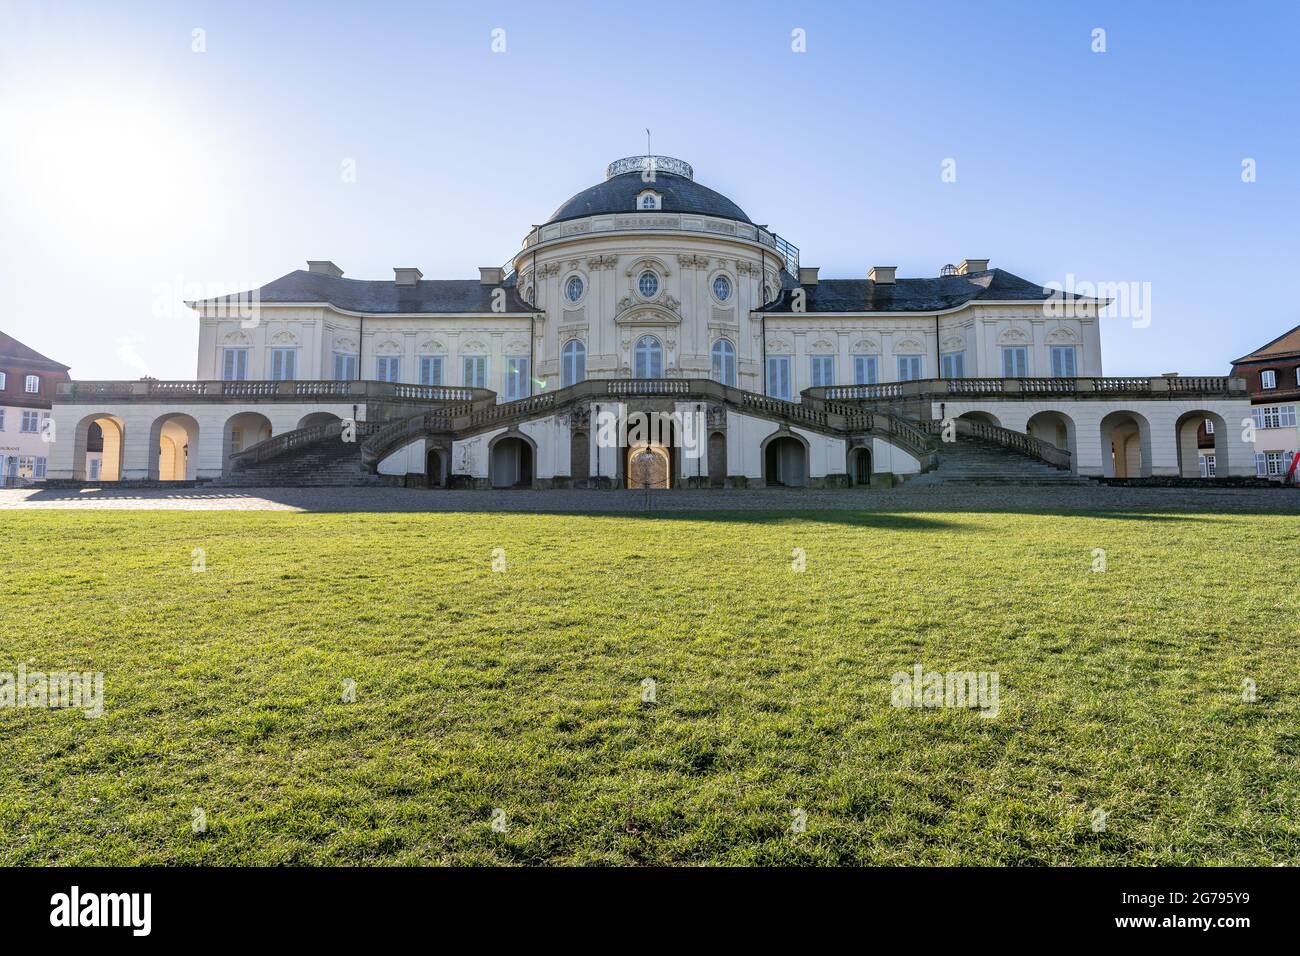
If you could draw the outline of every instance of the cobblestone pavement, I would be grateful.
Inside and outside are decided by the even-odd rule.
[[[620,513],[714,511],[791,511],[843,509],[875,511],[999,511],[1036,512],[1125,510],[1300,513],[1300,489],[1128,488],[1104,486],[956,486],[932,485],[888,490],[810,490],[782,489],[653,491],[648,508],[645,492],[570,490],[532,491],[454,491],[379,487],[363,488],[187,489],[172,491],[156,489],[39,490],[35,489],[0,490],[0,511],[21,509],[311,511],[336,512],[533,512]]]

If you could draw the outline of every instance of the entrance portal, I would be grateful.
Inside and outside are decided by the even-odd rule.
[[[670,487],[670,460],[667,450],[660,445],[629,448],[627,463],[627,487],[635,489],[666,489]]]

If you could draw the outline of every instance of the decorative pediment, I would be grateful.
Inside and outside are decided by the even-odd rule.
[[[791,344],[785,340],[780,338],[771,340],[768,344],[767,349],[768,353],[783,354],[789,354],[793,352],[793,348]]]
[[[234,330],[227,333],[222,340],[223,344],[230,346],[249,346],[252,344],[251,339],[247,334],[239,330]]]
[[[461,345],[460,350],[461,354],[468,354],[473,355],[482,354],[486,354],[490,351],[487,346],[483,341],[476,339],[471,339]]]
[[[1010,328],[1001,333],[999,340],[999,344],[1004,345],[1020,345],[1029,342],[1029,336],[1023,331],[1017,328]]]
[[[858,340],[858,341],[852,345],[851,352],[855,354],[872,355],[879,354],[880,348],[878,341],[868,338]]]
[[[1066,327],[1060,327],[1048,334],[1046,338],[1047,342],[1051,344],[1075,344],[1078,340],[1073,330]]]
[[[277,346],[293,346],[299,344],[298,336],[290,330],[285,329],[277,333],[270,338],[270,344]]]
[[[445,344],[442,340],[435,338],[430,338],[421,343],[417,350],[420,354],[427,355],[435,355],[444,354],[448,351]]]
[[[529,343],[526,341],[521,341],[516,339],[508,343],[505,347],[505,353],[513,355],[526,354],[529,350]]]
[[[616,315],[614,320],[617,325],[679,325],[682,317],[675,307],[671,307],[666,303],[647,303],[634,301],[629,298],[620,302],[621,311]],[[675,304],[675,300],[669,299],[668,302]]]
[[[915,340],[910,339],[906,339],[894,345],[894,350],[895,354],[915,354],[924,352],[923,346]]]
[[[966,343],[964,338],[954,336],[943,340],[941,347],[944,352],[956,352],[965,350]]]
[[[335,338],[333,342],[333,351],[346,354],[355,354],[358,350],[356,340],[346,337],[339,336]]]
[[[630,278],[639,274],[646,269],[651,269],[657,271],[661,277],[672,274],[665,260],[652,256],[642,256],[633,261],[625,271],[625,275]]]
[[[375,355],[400,355],[403,351],[402,345],[394,339],[386,339],[375,346],[374,351]]]
[[[836,342],[832,340],[823,337],[815,340],[808,345],[808,350],[810,354],[816,354],[820,355],[835,354],[838,349]]]

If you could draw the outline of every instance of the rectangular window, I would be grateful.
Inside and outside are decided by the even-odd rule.
[[[773,397],[789,401],[791,396],[790,358],[786,356],[768,358],[768,394]]]
[[[1022,378],[1028,375],[1027,347],[1003,347],[1002,352],[1002,378]]]
[[[873,355],[854,355],[853,359],[854,373],[854,385],[878,384],[877,357]]]
[[[1200,470],[1200,476],[1204,478],[1216,477],[1216,459],[1214,454],[1200,456],[1199,460]]]
[[[1284,451],[1266,451],[1263,456],[1265,464],[1265,469],[1264,474],[1271,477],[1283,475],[1285,473],[1284,464]]]
[[[275,381],[287,381],[294,380],[296,376],[296,361],[297,349],[289,348],[276,348],[271,350],[271,379]]]
[[[357,356],[354,354],[334,352],[333,356],[334,362],[334,381],[348,381],[357,379]]]
[[[6,388],[7,384],[7,376],[5,372],[0,372],[0,391],[2,391]]]
[[[248,348],[224,348],[223,353],[223,365],[222,378],[226,381],[241,381],[247,378]]]
[[[1273,370],[1266,370],[1261,372],[1261,387],[1264,389],[1272,389],[1276,388],[1276,372]]]
[[[35,465],[33,473],[33,477],[37,479],[42,479],[46,478],[47,466],[48,461],[47,457],[41,456],[35,457]]]
[[[529,358],[513,357],[507,359],[506,368],[505,395],[507,401],[517,400],[527,397],[529,393]]]
[[[420,360],[420,384],[438,386],[443,384],[443,360],[441,356],[422,356]]]
[[[897,377],[898,381],[909,381],[922,379],[922,355],[898,355],[897,360],[898,373]]]
[[[376,359],[376,379],[385,382],[399,382],[401,374],[400,369],[401,361],[400,356],[381,356]]]
[[[1258,406],[1250,410],[1256,429],[1272,429],[1296,426],[1296,410],[1294,405],[1289,406]]]
[[[1212,419],[1204,419],[1204,427],[1206,435],[1214,435],[1214,424]]]
[[[5,431],[5,409],[0,408],[0,432]]]
[[[957,379],[964,378],[964,351],[958,351],[941,354],[941,376],[946,379]]]
[[[1072,346],[1067,347],[1051,347],[1051,353],[1052,373],[1053,377],[1062,378],[1076,378],[1076,349]]]
[[[89,461],[89,473],[88,478],[92,481],[99,481],[101,474],[102,461],[99,457]]]
[[[465,356],[463,360],[463,383],[464,387],[486,388],[487,374],[487,356]]]
[[[812,387],[825,387],[834,385],[834,356],[810,356],[810,379]]]
[[[21,415],[20,432],[27,433],[36,433],[39,429],[39,415],[37,411],[23,411]]]
[[[40,387],[40,381],[38,376],[34,375],[28,375],[25,379],[25,392],[32,394],[39,393]]]

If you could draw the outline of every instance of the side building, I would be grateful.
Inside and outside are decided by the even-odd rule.
[[[4,487],[13,487],[46,478],[51,444],[47,424],[51,417],[52,400],[58,385],[69,381],[68,367],[45,356],[8,335],[0,331],[0,480]]]
[[[1297,405],[1300,401],[1300,325],[1233,362],[1232,375],[1245,380],[1251,402],[1250,412],[1255,430],[1254,457],[1256,475],[1279,481],[1287,476],[1300,442],[1300,429],[1297,425]]]

